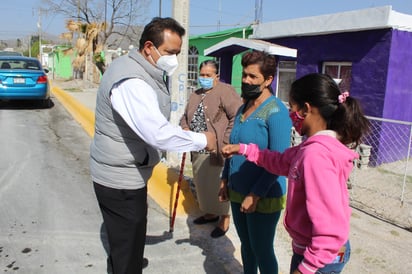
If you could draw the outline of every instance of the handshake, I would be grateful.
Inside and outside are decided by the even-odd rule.
[[[206,150],[210,152],[215,153],[217,152],[217,142],[215,134],[207,131],[202,133],[205,134],[205,135],[207,139],[207,144],[205,148]],[[221,151],[222,155],[226,158],[230,157],[231,155],[236,154],[239,152],[239,145],[237,144],[230,144],[224,146]]]
[[[216,153],[217,151],[217,141],[216,136],[214,133],[207,131],[203,132],[202,133],[206,136],[207,142],[206,146],[204,149],[212,153]],[[191,130],[188,128],[183,128],[183,130],[187,131]]]
[[[217,152],[217,144],[216,135],[209,131],[204,131],[206,132],[202,132],[206,137],[207,143],[205,149],[210,152],[215,153]],[[221,154],[222,152],[223,157],[227,158],[235,154],[239,153],[239,145],[225,145],[222,149]],[[185,128],[184,130],[189,130]]]
[[[216,143],[217,145],[216,137],[213,133],[209,132],[203,132],[206,136],[207,140],[207,144],[205,148],[208,152],[209,151],[213,153],[216,153],[217,149]],[[239,152],[239,146],[238,144],[234,145],[230,144],[224,146],[221,151],[222,155],[226,158],[230,157],[231,155],[236,154]]]
[[[223,156],[223,157],[228,158],[232,156],[234,154],[239,154],[239,148],[240,148],[239,144],[227,144],[229,145],[225,145],[222,149],[221,152]]]

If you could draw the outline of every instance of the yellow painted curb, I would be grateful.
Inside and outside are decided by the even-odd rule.
[[[94,112],[89,109],[83,105],[77,100],[72,96],[63,90],[58,87],[54,86],[50,89],[55,96],[65,107],[68,111],[74,118],[75,120],[79,122],[88,134],[91,138],[94,134],[94,127],[95,117]]]
[[[164,163],[159,163],[154,169],[151,177],[148,182],[148,193],[155,201],[158,205],[171,215],[173,213],[179,174],[176,171],[167,167]],[[68,93],[62,89],[56,86],[52,86],[51,90],[54,95],[63,105],[73,117],[84,129],[91,138],[94,134],[94,127],[95,117],[94,112],[89,109]],[[190,189],[189,184],[186,180],[182,180],[180,190],[178,202],[176,209],[176,214],[195,214],[198,210],[197,203]]]
[[[174,170],[168,167],[162,163],[159,163],[154,169],[151,177],[148,183],[148,191],[151,197],[154,198],[157,203],[171,215],[174,209],[174,205],[176,197],[176,192],[178,188],[178,181],[179,177],[178,173]],[[178,199],[178,203],[176,209],[176,214],[192,214],[196,213],[198,208],[197,203],[190,189],[189,183],[184,179],[180,184],[180,190]]]

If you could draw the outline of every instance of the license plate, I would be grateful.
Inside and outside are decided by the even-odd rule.
[[[25,79],[23,78],[14,78],[13,80],[14,84],[25,84]]]

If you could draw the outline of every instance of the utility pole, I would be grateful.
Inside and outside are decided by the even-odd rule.
[[[219,15],[217,27],[217,31],[220,31],[221,23],[221,12],[222,14],[221,0],[219,0],[219,4],[218,11]]]
[[[105,0],[104,15],[104,23],[107,24],[107,0]]]
[[[42,66],[43,64],[43,58],[42,43],[41,41],[42,37],[41,20],[41,14],[42,10],[40,8],[38,11],[38,20],[37,24],[39,36],[39,44],[38,42],[39,48],[39,59]]]
[[[30,34],[29,39],[28,46],[29,56],[30,57],[32,57],[31,53],[32,41],[32,37]]]
[[[262,13],[263,0],[255,0],[255,23],[258,24],[262,23],[263,11]]]
[[[169,81],[171,85],[171,116],[170,120],[173,125],[178,125],[181,117],[183,114],[187,101],[187,77],[188,57],[189,23],[189,0],[173,0],[173,8],[172,17],[178,21],[186,30],[186,34],[183,38],[181,52],[178,57],[179,66]],[[180,162],[178,153],[168,152],[167,157],[167,161],[171,164],[179,165]]]

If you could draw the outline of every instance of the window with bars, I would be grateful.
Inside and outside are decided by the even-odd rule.
[[[189,94],[195,90],[196,90],[198,81],[198,59],[199,53],[197,48],[193,46],[192,45],[189,49],[188,60],[188,69],[187,86],[188,92]]]
[[[276,96],[284,102],[287,103],[289,100],[289,93],[291,86],[293,82],[296,78],[296,61],[279,61],[278,66],[278,87],[276,92]]]
[[[353,63],[347,62],[324,62],[323,65],[322,72],[329,75],[334,78],[337,79],[342,80],[338,84],[339,88],[343,91],[350,91],[351,84],[352,64]]]

